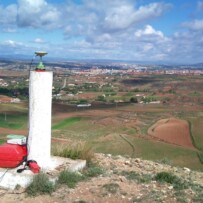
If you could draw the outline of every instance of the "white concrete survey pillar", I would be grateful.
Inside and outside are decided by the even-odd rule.
[[[35,160],[41,168],[47,168],[51,161],[51,118],[52,96],[52,92],[53,72],[47,71],[30,71],[29,92],[29,132],[27,144],[28,152],[28,160]]]

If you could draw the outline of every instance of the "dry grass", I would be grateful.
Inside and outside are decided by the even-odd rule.
[[[82,159],[87,161],[89,164],[94,156],[94,154],[91,148],[92,147],[87,146],[84,142],[74,142],[76,143],[66,144],[54,144],[52,147],[52,155],[57,156],[69,158],[74,159]]]

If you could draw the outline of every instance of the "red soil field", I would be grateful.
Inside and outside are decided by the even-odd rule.
[[[189,126],[187,121],[174,118],[167,118],[169,119],[164,119],[160,120],[148,129],[148,134],[162,141],[173,144],[189,148],[195,149],[195,148],[192,143],[192,141],[190,135]]]
[[[27,135],[28,134],[28,130],[15,130],[4,128],[0,128],[1,135],[2,134],[14,134],[23,135]]]

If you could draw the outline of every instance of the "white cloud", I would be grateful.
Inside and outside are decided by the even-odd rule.
[[[164,34],[160,31],[156,31],[152,26],[148,25],[146,25],[144,30],[138,30],[134,33],[136,37],[151,36],[155,36],[163,38],[164,36]]]
[[[82,53],[78,46],[78,52],[81,52],[81,57],[84,56],[84,52],[92,54],[92,57],[107,58],[117,59],[138,60],[161,60],[166,59],[171,49],[171,43],[172,43],[170,39],[164,36],[164,34],[160,31],[155,30],[151,25],[147,25],[142,29],[136,31],[132,30],[128,32],[118,33],[104,33],[99,35],[95,35],[90,38],[92,39],[88,41],[88,47],[82,47],[83,53]],[[140,37],[136,37],[134,33],[139,34]],[[66,46],[70,47],[71,45]]]
[[[198,62],[202,62],[203,44],[202,38],[202,34],[199,32],[190,31],[187,31],[183,32],[176,32],[172,38],[171,37],[170,50],[168,53],[168,58],[171,60],[176,61],[180,61],[184,63],[191,62],[196,63]]]
[[[201,34],[203,29],[203,20],[199,19],[182,23],[181,25],[184,31],[175,33],[174,35],[168,36],[164,33],[160,23],[160,28],[156,29],[151,24],[153,20],[162,16],[171,8],[171,4],[157,2],[138,6],[137,1],[133,0],[82,0],[80,4],[75,3],[71,0],[64,1],[64,4],[52,4],[47,0],[18,0],[16,4],[0,7],[0,27],[5,32],[10,32],[18,30],[18,38],[21,33],[25,34],[25,29],[29,27],[29,35],[35,28],[35,34],[40,37],[31,40],[29,36],[22,41],[30,40],[25,44],[21,43],[14,40],[15,38],[0,42],[0,52],[5,49],[9,50],[12,54],[13,51],[20,53],[24,51],[26,53],[32,53],[33,47],[30,46],[35,46],[34,49],[39,46],[48,51],[51,50],[57,55],[67,54],[69,58],[77,56],[80,58],[104,58],[136,60],[170,60],[179,61],[181,60],[188,61],[196,59],[201,61],[203,49],[203,38]],[[39,33],[44,33],[41,36],[45,37],[44,32],[47,28],[54,31],[52,39],[47,31],[46,34],[49,37],[50,43],[41,38]],[[198,1],[197,6],[199,11],[203,11],[203,1]],[[65,39],[60,45],[57,41],[59,36],[64,39],[59,39],[60,41]],[[59,34],[64,34],[64,37]],[[54,45],[54,51],[52,48]]]
[[[134,9],[132,5],[120,5],[120,6],[113,8],[107,13],[107,15],[104,20],[104,25],[106,29],[125,29],[129,27],[133,22],[134,24],[135,18],[135,13]]]
[[[146,6],[142,6],[137,10],[136,15],[136,19],[143,20],[149,19],[160,16],[167,10],[171,8],[171,4],[157,3],[152,3]]]
[[[12,40],[8,40],[4,41],[0,44],[5,45],[11,47],[15,47],[23,45],[21,42],[17,42]]]
[[[111,35],[108,33],[103,33],[99,35],[88,36],[90,37],[86,40],[94,44],[95,42],[95,44],[98,43],[102,43],[106,44],[111,42],[112,41],[116,40],[115,38],[113,39]]]
[[[36,38],[34,41],[34,43],[41,44],[45,43],[45,41],[44,40],[40,38]]]
[[[42,28],[47,29],[60,27],[60,13],[57,8],[48,3],[44,0],[34,0],[36,1],[30,0],[19,0],[18,4],[18,8],[17,25],[20,27],[25,27]]]
[[[62,5],[63,4],[54,5],[45,0],[18,0],[18,3],[9,6],[5,8],[0,8],[0,22],[3,24],[10,23],[21,28],[29,27],[31,28],[50,29],[54,29],[59,28],[63,29],[65,34],[80,35],[88,35],[93,33],[97,34],[103,32],[103,33],[110,32],[116,30],[123,30],[127,29],[132,26],[138,25],[144,21],[160,16],[167,10],[170,8],[170,4],[158,3],[152,3],[145,6],[136,7],[135,1],[131,0],[116,0],[112,1],[106,0],[101,1],[99,0],[84,0],[82,4],[75,4],[71,1],[68,1]]]
[[[5,55],[18,54],[22,54],[29,55],[29,53],[32,53],[34,48],[29,46],[26,44],[22,43],[22,42],[9,39],[8,40],[2,41],[0,41],[0,51],[1,55]]]
[[[13,4],[11,4],[4,8],[5,7],[0,7],[0,23],[3,25],[7,25],[5,26],[15,24],[16,20],[17,12],[17,5]]]
[[[47,2],[44,0],[34,0],[36,1],[30,0],[18,0],[18,2],[21,8],[23,4],[25,8],[25,5],[29,11],[31,7],[35,12],[40,12],[41,10],[41,8],[43,8],[47,6]]]
[[[134,4],[124,5],[120,4],[110,10],[107,14],[104,20],[104,24],[105,28],[111,30],[122,29],[126,29],[130,26],[134,25],[135,24],[139,24],[146,20],[150,20],[161,15],[172,6],[170,4],[156,3],[152,3],[146,6],[142,6],[137,9],[132,5]]]
[[[183,27],[188,28],[192,30],[203,30],[203,19],[198,20],[200,19],[196,19],[190,22],[186,22],[182,24]]]

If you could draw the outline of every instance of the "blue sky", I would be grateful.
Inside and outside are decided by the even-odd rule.
[[[0,56],[20,54],[31,56],[37,50],[47,51],[50,57],[61,57],[65,59],[106,59],[144,61],[155,61],[185,63],[196,63],[203,62],[203,0],[163,0],[159,1],[153,0],[54,0],[0,0]]]

